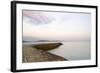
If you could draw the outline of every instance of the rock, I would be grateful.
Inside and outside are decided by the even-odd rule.
[[[31,47],[33,47],[37,49],[45,50],[45,51],[54,49],[60,46],[61,45],[63,44],[61,43],[47,43],[43,44],[38,44]]]
[[[63,58],[63,57],[52,54],[46,51],[34,48],[30,46],[24,46],[22,49],[22,57],[23,55],[22,62],[25,63],[38,62],[54,61],[64,61],[68,59]]]

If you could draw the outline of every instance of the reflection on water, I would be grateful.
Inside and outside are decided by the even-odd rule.
[[[90,59],[91,55],[91,51],[90,42],[88,41],[76,41],[78,42],[74,41],[75,42],[63,42],[63,45],[56,49],[54,49],[48,52],[50,52],[54,54],[59,55],[69,60],[83,60]]]
[[[53,50],[47,51],[51,53],[61,56],[69,60],[86,60],[91,58],[91,47],[90,46],[92,46],[90,45],[90,41],[70,41],[70,42],[60,42],[64,44],[57,48],[52,50]],[[27,42],[27,43],[22,43],[26,45],[29,45],[32,44],[32,45],[35,45],[35,44],[41,44],[42,43],[43,44],[44,43],[45,44],[45,43],[55,43],[55,42]],[[57,43],[57,42],[56,43]]]

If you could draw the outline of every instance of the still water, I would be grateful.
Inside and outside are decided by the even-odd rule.
[[[59,48],[54,49],[50,51],[48,52],[50,52],[57,55],[61,56],[69,60],[86,60],[91,58],[91,51],[90,42],[88,41],[73,41],[75,42],[71,41],[73,42],[63,42],[63,46],[62,44]]]
[[[50,50],[50,51],[47,51],[51,53],[61,56],[69,60],[86,60],[91,58],[91,45],[90,45],[90,41],[69,41],[69,42],[61,42],[63,45],[60,46],[61,47],[55,48],[56,49]],[[27,43],[22,43],[26,45],[29,45],[32,44],[32,45],[35,45],[35,44],[41,44],[41,43],[43,44],[44,43],[45,44],[45,43],[55,43],[55,42],[27,42]],[[56,43],[57,43],[57,42]]]

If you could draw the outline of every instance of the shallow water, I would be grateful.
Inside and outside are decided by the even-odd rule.
[[[72,42],[63,42],[63,46],[62,44],[59,48],[54,49],[50,51],[48,52],[50,52],[57,55],[61,56],[69,60],[83,60],[90,59],[91,54],[90,56],[91,53],[90,42],[88,41],[76,41]]]

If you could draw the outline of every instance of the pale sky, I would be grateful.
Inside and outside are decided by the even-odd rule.
[[[91,28],[91,14],[89,13],[80,13],[64,12],[54,12],[50,11],[52,12],[48,11],[32,11],[24,10],[23,13],[23,37],[32,37],[33,39],[35,38],[43,40],[90,40]]]

